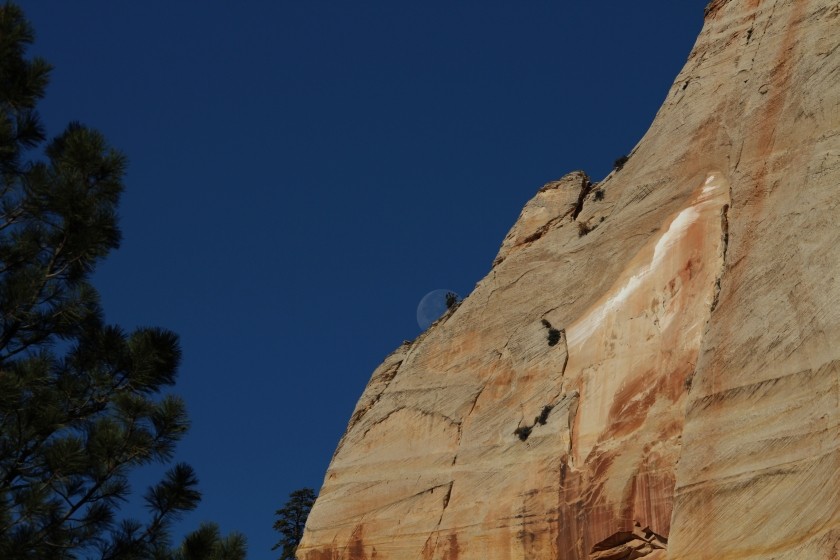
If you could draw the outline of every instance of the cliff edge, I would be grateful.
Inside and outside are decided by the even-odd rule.
[[[622,168],[595,185],[579,171],[540,189],[505,239],[492,269],[469,297],[414,341],[401,346],[374,372],[333,458],[298,551],[300,560],[675,559],[840,559],[840,171],[840,3],[835,0],[715,0],[707,7],[704,29],[652,125]]]

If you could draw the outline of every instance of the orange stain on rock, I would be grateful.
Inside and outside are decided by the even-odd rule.
[[[668,219],[660,234],[639,251],[606,294],[568,328],[569,362],[564,378],[582,394],[572,433],[572,467],[581,475],[571,480],[585,494],[570,502],[568,493],[564,498],[569,517],[576,510],[583,510],[583,550],[619,531],[630,531],[636,521],[643,521],[667,536],[673,504],[673,490],[688,379],[695,366],[723,262],[723,225],[721,214],[729,204],[729,185],[719,173],[713,173],[698,187],[684,208]]]

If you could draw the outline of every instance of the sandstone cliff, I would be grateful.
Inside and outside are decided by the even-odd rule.
[[[374,372],[334,456],[298,552],[300,560],[421,559],[840,559],[840,182],[840,3],[835,0],[715,0],[708,6],[702,34],[651,127],[624,167],[595,186],[580,172],[541,188],[505,239],[493,267],[468,298],[417,339],[400,347]]]

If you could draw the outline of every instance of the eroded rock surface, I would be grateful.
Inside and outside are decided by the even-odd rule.
[[[505,239],[493,267],[471,295],[416,340],[400,347],[374,372],[334,456],[298,552],[301,560],[470,559],[840,559],[840,283],[840,3],[835,0],[714,0],[707,9],[704,29],[651,127],[622,169],[595,186],[580,172],[540,189]]]

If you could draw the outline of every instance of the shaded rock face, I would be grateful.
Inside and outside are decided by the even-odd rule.
[[[423,559],[825,559],[840,558],[840,209],[840,2],[824,0],[714,0],[707,9],[704,30],[651,127],[622,169],[595,186],[580,172],[540,189],[505,239],[493,267],[472,294],[417,339],[400,347],[374,372],[334,456],[298,552],[300,560]]]

